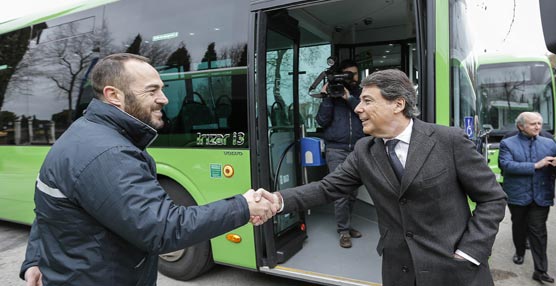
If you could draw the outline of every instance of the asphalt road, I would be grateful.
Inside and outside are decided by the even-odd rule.
[[[523,265],[515,265],[511,260],[514,252],[514,248],[511,239],[511,224],[509,212],[507,210],[505,219],[500,226],[500,230],[495,243],[491,260],[491,269],[494,276],[496,286],[534,286],[540,284],[531,279],[533,268],[532,258],[528,250]],[[299,285],[308,286],[309,284],[230,267],[216,266],[213,270],[199,278],[189,282],[178,281],[159,275],[158,286],[191,286],[204,285],[221,286],[236,285],[246,286],[253,285],[267,285],[271,286],[286,285]],[[29,227],[0,221],[0,285],[6,286],[26,285],[23,281],[18,278],[19,269],[24,257]],[[549,273],[556,276],[556,210],[552,207],[547,224],[548,228],[548,243]]]

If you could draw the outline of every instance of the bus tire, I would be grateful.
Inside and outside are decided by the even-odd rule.
[[[210,242],[209,240],[195,244],[185,249],[166,254],[160,254],[159,259],[158,270],[164,275],[177,280],[186,281],[199,276],[209,270],[214,266]],[[193,206],[197,205],[189,193],[178,183],[170,179],[163,178],[159,180],[160,184],[165,190],[176,204],[187,206]]]

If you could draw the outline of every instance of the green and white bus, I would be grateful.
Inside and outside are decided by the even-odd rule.
[[[476,93],[476,66],[472,40],[468,26],[469,7],[465,0],[205,0],[119,0],[81,1],[0,23],[0,219],[27,224],[32,223],[34,183],[40,166],[49,148],[72,122],[81,115],[92,95],[87,79],[89,71],[99,58],[114,52],[130,52],[149,57],[165,82],[165,93],[170,102],[164,109],[166,124],[149,150],[157,162],[158,178],[175,203],[186,205],[200,205],[259,187],[274,191],[320,179],[327,172],[324,166],[302,166],[300,141],[304,137],[321,137],[321,131],[314,119],[321,100],[310,96],[309,86],[327,66],[327,58],[333,56],[339,61],[350,58],[359,63],[361,78],[376,70],[396,68],[406,72],[418,91],[422,120],[441,124],[470,128],[465,118],[476,117],[480,101]],[[379,238],[375,210],[367,192],[361,190],[352,224],[365,234],[348,250],[339,247],[332,207],[325,206],[305,212],[280,215],[260,227],[246,225],[226,234],[183,250],[160,256],[160,271],[173,278],[187,280],[199,276],[216,263],[326,285],[381,285],[381,260],[374,249]],[[478,120],[471,129],[482,126]]]
[[[486,54],[478,56],[478,67],[477,94],[481,100],[478,103],[478,115],[484,129],[489,130],[487,147],[488,153],[489,165],[496,175],[498,180],[503,181],[498,166],[498,149],[499,143],[503,137],[516,132],[515,119],[521,112],[528,111],[539,112],[543,118],[543,130],[554,134],[555,117],[554,108],[555,87],[553,70],[547,56],[541,55],[529,55]]]

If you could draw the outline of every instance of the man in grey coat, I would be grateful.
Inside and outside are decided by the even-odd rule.
[[[494,285],[488,265],[488,261],[499,225],[505,214],[506,196],[482,156],[475,150],[474,145],[459,128],[451,128],[423,122],[415,118],[418,114],[415,91],[412,84],[403,72],[396,70],[386,70],[373,73],[361,82],[363,89],[359,104],[355,110],[362,122],[364,132],[373,136],[358,140],[354,150],[338,168],[319,182],[284,190],[273,195],[265,192],[264,196],[274,197],[278,208],[285,213],[320,205],[346,195],[357,185],[364,184],[375,204],[381,236],[376,250],[382,257],[382,271],[383,285],[424,286],[439,285],[462,286],[483,286]],[[471,212],[467,198],[477,204]]]
[[[35,187],[36,219],[32,227],[25,260],[19,275],[31,285],[156,285],[158,254],[181,249],[222,234],[247,223],[252,215],[258,216],[251,222],[262,223],[277,212],[267,200],[257,202],[253,191],[204,205],[187,207],[174,204],[158,182],[155,161],[145,150],[157,135],[156,129],[163,127],[162,108],[168,101],[162,90],[164,85],[158,73],[144,57],[131,54],[113,54],[99,61],[92,72],[91,81],[96,94],[83,117],[77,120],[53,145],[42,165]]]

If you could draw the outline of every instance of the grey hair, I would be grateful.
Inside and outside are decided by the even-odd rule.
[[[517,117],[515,121],[516,126],[519,130],[519,126],[524,126],[525,122],[525,117],[528,115],[535,115],[541,118],[541,123],[542,121],[542,115],[538,112],[521,112]]]
[[[417,98],[415,88],[405,73],[399,70],[393,69],[388,69],[386,70],[376,71],[363,79],[360,86],[363,88],[374,86],[380,90],[381,94],[386,100],[391,101],[401,98],[405,100],[405,107],[402,114],[408,118],[414,118],[418,116],[420,112],[416,105],[417,103]]]

